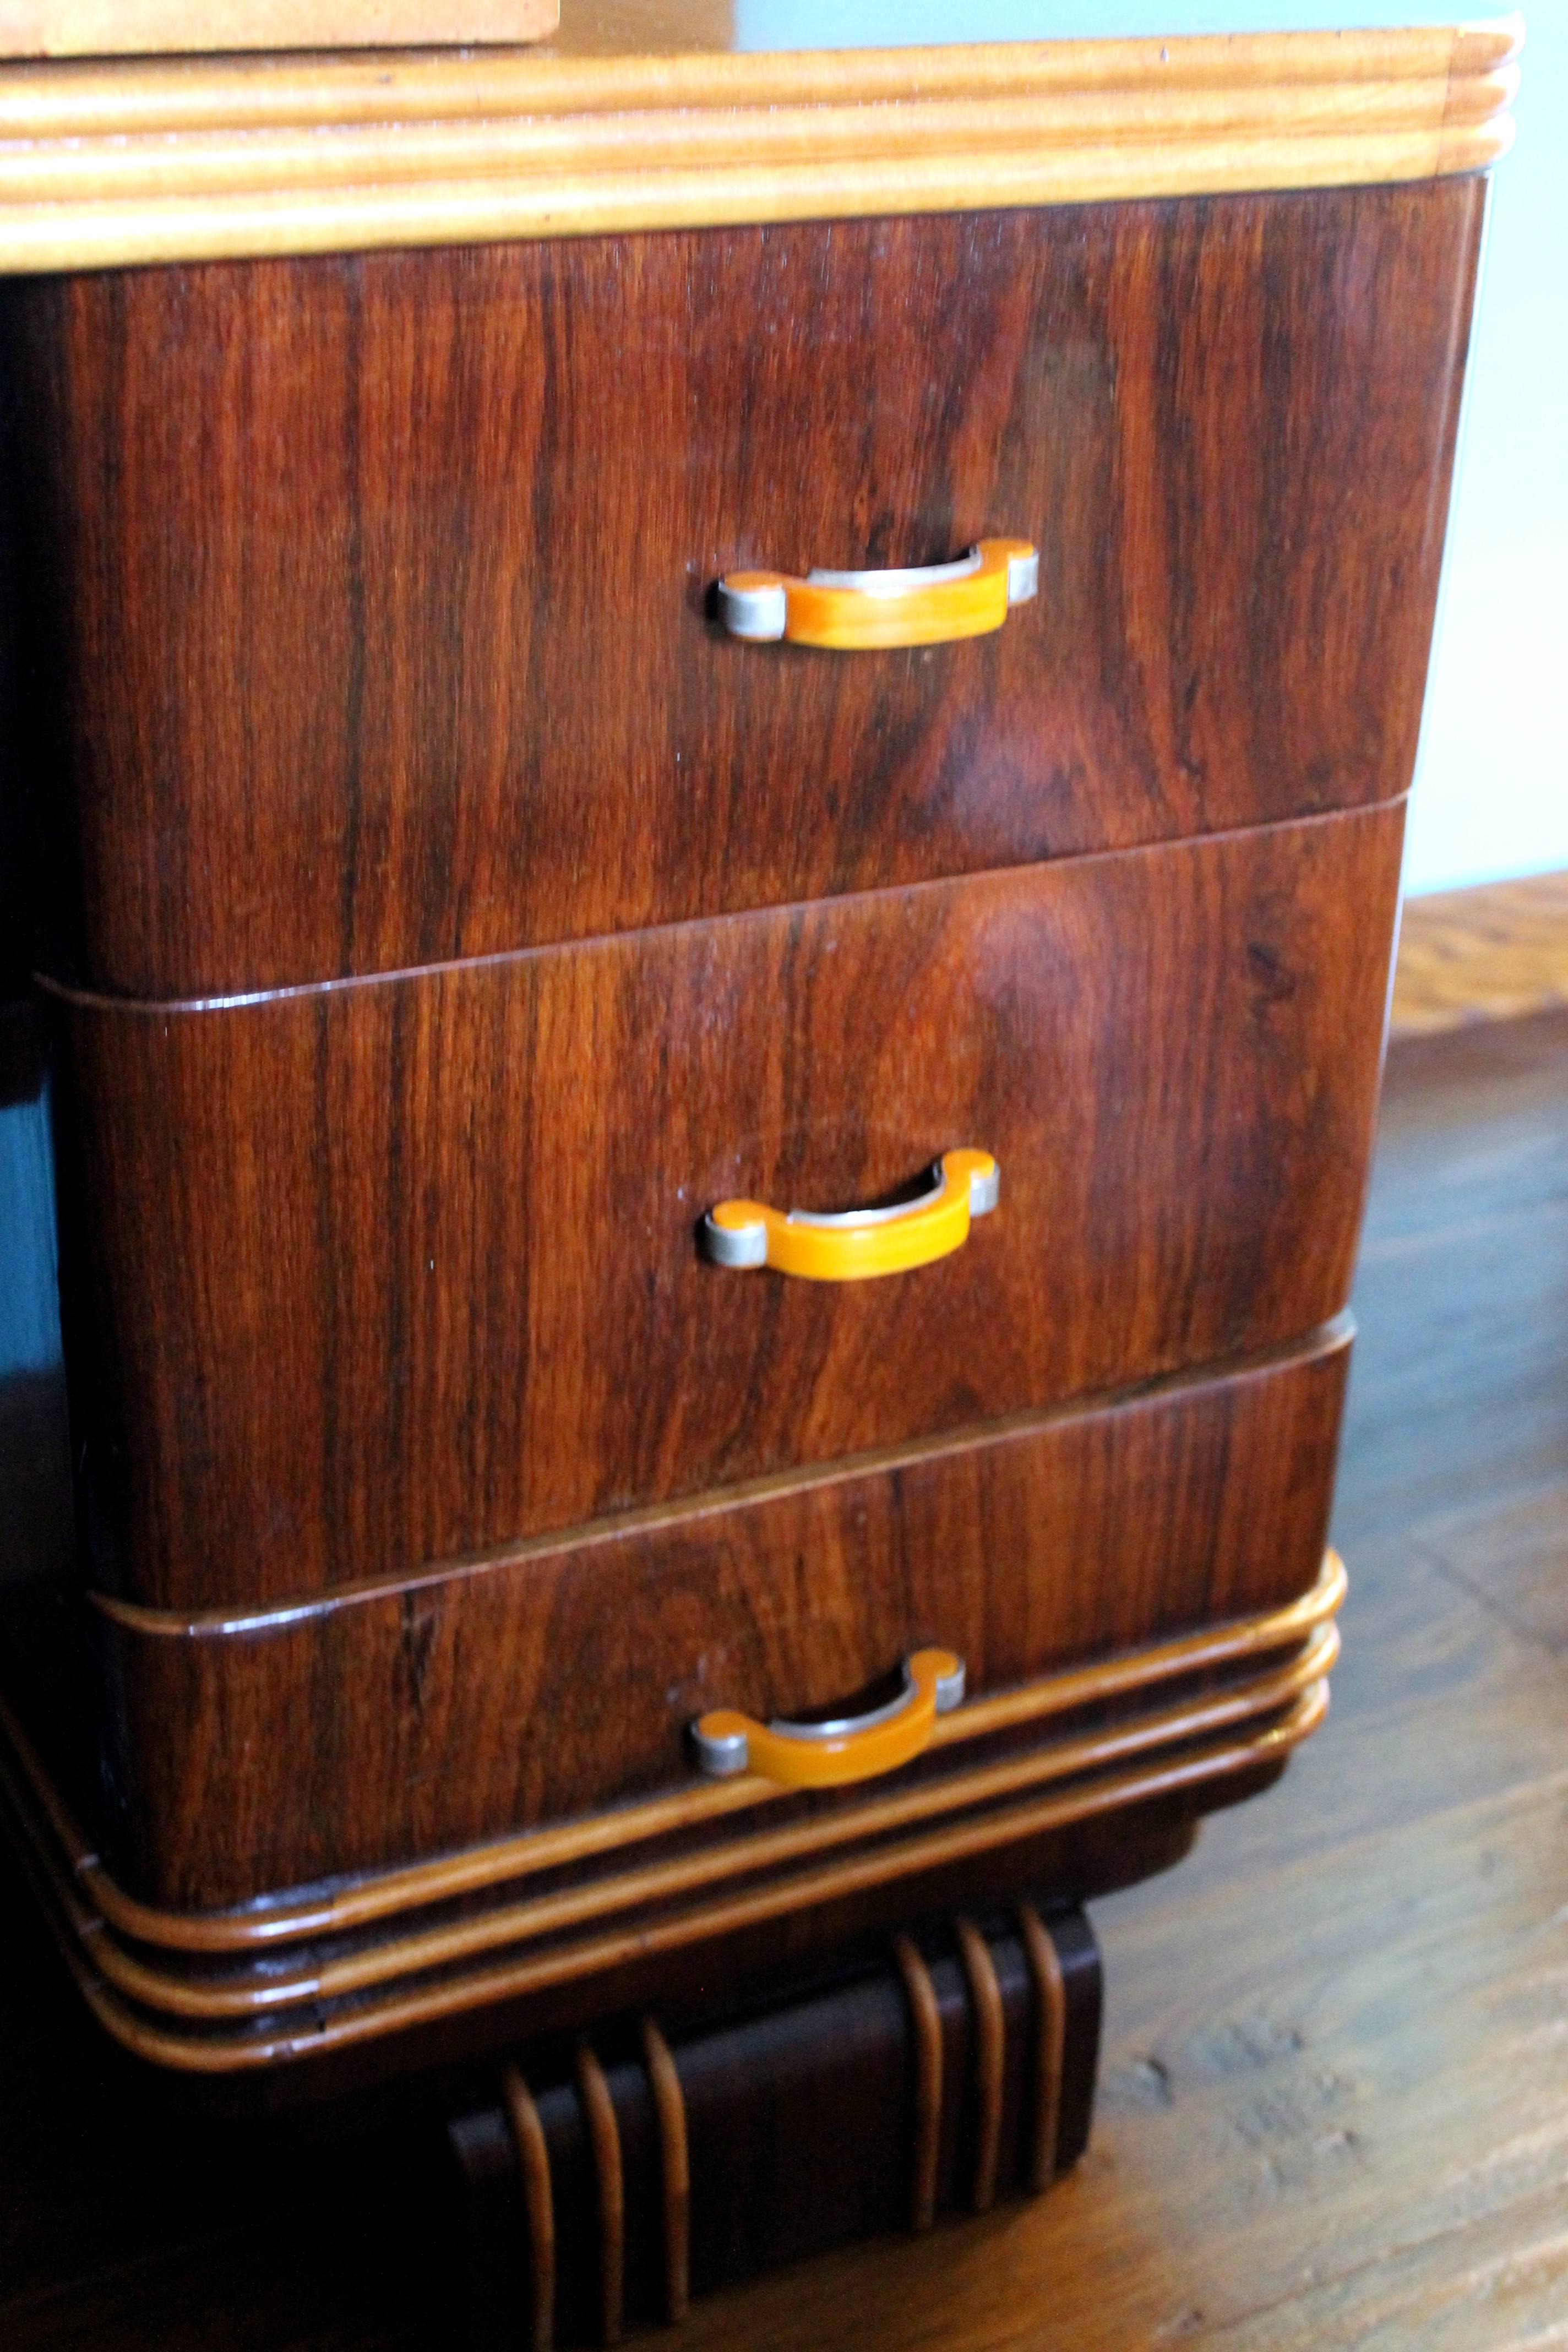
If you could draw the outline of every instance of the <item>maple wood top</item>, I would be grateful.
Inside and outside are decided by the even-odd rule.
[[[869,0],[835,9],[714,0],[566,0],[559,36],[538,47],[14,64],[0,69],[0,270],[36,270],[798,219],[952,211],[1156,195],[1416,180],[1483,168],[1507,150],[1522,26],[1519,17],[1398,30],[1036,41],[977,37],[1023,20],[995,0],[932,18],[970,37],[924,47],[886,46],[887,12]]]

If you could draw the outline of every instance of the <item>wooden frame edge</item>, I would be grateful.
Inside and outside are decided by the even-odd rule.
[[[1205,1743],[1187,1754],[1108,1776],[1073,1792],[1001,1808],[964,1826],[961,1838],[947,1828],[881,1847],[872,1853],[739,1894],[703,1910],[613,1929],[596,1938],[473,1972],[458,1979],[403,1992],[278,2033],[228,2041],[183,2034],[139,2011],[94,1966],[90,1952],[59,1912],[54,1887],[44,1884],[35,1854],[23,1860],[79,1990],[107,2032],[134,2055],[184,2074],[230,2075],[328,2053],[683,1948],[768,1922],[798,1908],[863,1891],[914,1872],[999,1849],[1151,1800],[1201,1791],[1215,1782],[1282,1762],[1320,1725],[1328,1709],[1326,1683],[1310,1684],[1282,1717],[1237,1738]]]
[[[1522,27],[1515,18],[1404,33],[1026,44],[929,50],[617,58],[555,54],[265,60],[0,69],[0,271],[28,272],[851,217],[1399,182],[1484,169],[1507,151]]]
[[[975,1810],[1120,1767],[1141,1755],[1182,1748],[1276,1715],[1328,1677],[1338,1656],[1339,1636],[1329,1623],[1319,1628],[1288,1664],[1255,1678],[969,1769],[952,1778],[889,1790],[858,1810],[760,1832],[744,1845],[711,1845],[626,1872],[608,1874],[399,1936],[286,1971],[269,1953],[262,1974],[257,1958],[226,1978],[193,1979],[126,1948],[109,1922],[56,1874],[58,1906],[112,1987],[144,2008],[205,2024],[241,2024],[248,2018],[377,1992],[386,1984],[474,1963],[497,1950],[540,1945],[602,1920],[637,1914],[775,1868],[789,1869]],[[0,1761],[0,1790],[24,1820],[26,1809]]]
[[[678,1790],[576,1821],[546,1826],[319,1890],[304,1891],[232,1910],[180,1913],[144,1904],[120,1887],[67,1807],[9,1705],[0,1698],[0,1752],[8,1752],[79,1895],[118,1932],[138,1943],[194,1955],[235,1954],[350,1932],[398,1915],[601,1855],[780,1800],[776,1786],[752,1774],[721,1781],[696,1780]],[[1304,1641],[1336,1614],[1347,1590],[1343,1561],[1330,1549],[1313,1585],[1288,1605],[1064,1670],[1032,1684],[971,1701],[951,1717],[939,1718],[931,1745],[937,1749],[1178,1679],[1263,1657]]]

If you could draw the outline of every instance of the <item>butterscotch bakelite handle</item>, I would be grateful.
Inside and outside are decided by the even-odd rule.
[[[733,1709],[718,1709],[703,1715],[692,1727],[693,1743],[702,1769],[716,1778],[749,1771],[788,1788],[819,1788],[857,1782],[889,1771],[917,1757],[929,1743],[937,1715],[956,1708],[964,1696],[963,1661],[949,1651],[933,1648],[915,1652],[903,1663],[903,1691],[888,1704],[862,1715],[817,1723],[776,1720],[765,1725]]]
[[[767,570],[728,574],[718,583],[719,616],[731,635],[754,644],[782,641],[837,650],[868,650],[951,642],[999,630],[1010,607],[1034,598],[1038,587],[1038,556],[1034,545],[1019,539],[984,540],[955,562],[925,568],[843,572],[815,569],[801,577]]]
[[[701,1226],[704,1249],[714,1264],[731,1268],[768,1267],[806,1279],[838,1282],[869,1279],[920,1266],[953,1253],[966,1241],[973,1219],[990,1213],[999,1198],[999,1167],[989,1152],[970,1149],[949,1150],[932,1169],[928,1188],[913,1200],[889,1207],[823,1214],[801,1211],[783,1212],[751,1200],[726,1200],[709,1212]]]

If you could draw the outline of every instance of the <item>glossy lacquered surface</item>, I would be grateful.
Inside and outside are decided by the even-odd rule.
[[[157,997],[303,982],[1197,833],[1390,798],[1409,783],[1426,659],[1485,186],[1474,178],[1424,185],[139,271],[12,284],[2,307],[25,439],[36,775],[55,826],[64,964],[91,985]],[[998,531],[1037,542],[1041,591],[992,638],[852,656],[730,641],[708,612],[712,583],[735,570],[936,563]]]
[[[99,1580],[176,1608],[311,1592],[670,1497],[1295,1340],[1341,1308],[1348,1291],[1374,1103],[1402,826],[1400,807],[705,924],[216,1009],[173,1010],[58,998],[68,1352]],[[962,1138],[995,1152],[1002,1198],[954,1256],[897,1276],[840,1286],[714,1267],[699,1252],[698,1222],[712,1202],[746,1194],[824,1211],[872,1203]]]
[[[968,1703],[1076,1663],[1286,1603],[1312,1586],[1325,1538],[1348,1347],[1337,1329],[1298,1356],[1086,1411],[1019,1423],[802,1481],[705,1498],[700,1509],[609,1526],[437,1577],[236,1623],[116,1612],[100,1622],[124,1711],[118,1779],[131,1798],[121,1873],[144,1898],[181,1908],[230,1903],[277,1888],[437,1853],[698,1779],[687,1727],[713,1705],[739,1706],[764,1720],[849,1700],[910,1650],[938,1641],[965,1657]]]

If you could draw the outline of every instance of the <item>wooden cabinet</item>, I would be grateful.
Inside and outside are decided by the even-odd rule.
[[[69,252],[0,189],[1,309],[20,565],[18,739],[38,820],[41,989],[52,1045],[81,1590],[37,1606],[9,1645],[1,1782],[86,1991],[113,2032],[161,2063],[220,2074],[372,2050],[384,2065],[768,1968],[930,1908],[1045,1885],[1075,1899],[1170,1861],[1203,1810],[1263,1785],[1321,1716],[1342,1573],[1324,1550],[1398,879],[1475,272],[1509,40],[1418,35],[1173,49],[1169,160],[1080,125],[1169,100],[1142,47],[669,65],[589,54],[388,69],[424,144],[404,149],[358,78],[53,74],[27,85]],[[736,638],[716,593],[738,573],[923,570],[998,535],[1034,547],[1038,585],[984,635],[847,653]],[[737,1198],[808,1218],[898,1210],[934,1160],[968,1146],[999,1163],[996,1205],[934,1263],[842,1283],[716,1263],[705,1215]],[[401,154],[351,229],[279,232],[299,125],[339,107],[310,164]],[[718,1707],[834,1754],[831,1787],[705,1776],[691,1725]],[[858,1779],[865,1724],[908,1717],[900,1664],[934,1645],[959,1661],[898,1769]],[[95,165],[124,189],[165,141],[142,204],[69,191],[97,152],[80,110],[137,103],[137,132]],[[706,154],[702,184],[650,162],[635,221],[617,144],[657,137]],[[1244,168],[1193,92],[1277,124]],[[776,115],[831,160],[811,219]],[[743,134],[774,161],[725,194],[721,150]],[[886,187],[865,159],[893,110],[908,148]],[[527,223],[554,155],[577,212]]]

